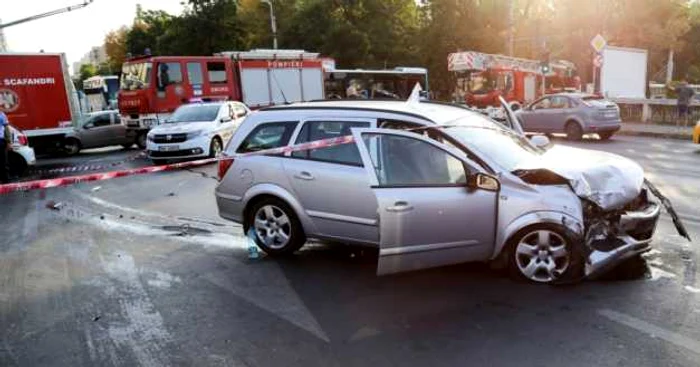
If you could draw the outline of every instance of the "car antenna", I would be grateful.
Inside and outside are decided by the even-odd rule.
[[[284,101],[284,104],[290,104],[285,95],[283,89],[280,85],[275,75],[274,69],[272,69],[271,72],[271,74],[274,80],[277,85],[278,89],[279,89]]]

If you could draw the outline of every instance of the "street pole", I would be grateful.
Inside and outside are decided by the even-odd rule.
[[[276,20],[273,7],[272,0],[263,0],[261,1],[269,6],[270,16],[271,30],[273,38],[273,48],[277,50],[278,46],[277,33]]]

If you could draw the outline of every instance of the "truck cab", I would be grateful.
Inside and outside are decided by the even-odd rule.
[[[234,79],[235,75],[231,61],[228,57],[214,56],[150,56],[132,59],[124,63],[120,82],[119,109],[123,123],[128,127],[130,135],[135,133],[139,147],[146,148],[146,132],[152,127],[165,121],[178,106],[195,101],[240,100],[240,92]]]

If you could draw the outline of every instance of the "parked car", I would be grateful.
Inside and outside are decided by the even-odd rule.
[[[74,155],[78,153],[83,149],[98,148],[102,147],[120,145],[126,149],[132,147],[135,143],[135,137],[128,134],[126,128],[121,122],[118,110],[110,110],[87,114],[79,121],[79,125],[71,132],[67,134],[63,144],[64,152],[68,155]]]
[[[27,136],[17,129],[10,125],[10,129],[12,133],[12,146],[11,150],[8,154],[8,158],[10,173],[13,176],[20,177],[24,175],[29,167],[36,165],[35,152],[28,144]]]
[[[302,103],[263,109],[248,117],[234,135],[224,154],[233,159],[219,161],[219,185],[214,189],[220,217],[242,224],[245,232],[251,229],[258,246],[270,255],[288,255],[299,249],[309,237],[379,247],[378,275],[471,261],[499,261],[508,263],[514,275],[536,282],[547,283],[595,275],[622,261],[651,249],[651,240],[659,214],[659,205],[648,198],[642,168],[630,159],[607,153],[556,146],[545,152],[513,130],[478,113],[459,106],[427,102],[355,101],[348,100]],[[259,151],[348,135],[355,137],[353,143],[266,156]],[[509,108],[510,124],[518,124]],[[537,136],[544,146],[548,138]]]
[[[621,128],[620,110],[616,104],[596,95],[577,93],[561,93],[545,96],[540,98],[516,112],[524,130],[528,132],[547,133],[565,133],[568,140],[580,140],[584,134],[596,133],[603,140],[607,140]]]
[[[155,164],[160,164],[169,159],[176,159],[217,156],[224,148],[241,122],[251,112],[243,103],[231,101],[221,102],[197,103],[180,106],[165,123],[150,130],[147,136],[147,149],[149,157]]]

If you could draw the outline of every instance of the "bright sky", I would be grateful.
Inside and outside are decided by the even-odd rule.
[[[13,26],[4,29],[5,37],[10,51],[21,52],[37,52],[43,49],[46,52],[65,52],[70,67],[94,46],[103,44],[105,34],[124,25],[130,25],[135,15],[136,4],[141,4],[144,9],[161,9],[173,14],[179,14],[182,9],[181,0],[94,0],[93,3],[84,8]],[[12,5],[5,4],[0,12],[1,21],[8,22],[73,5],[80,4],[84,0],[1,0],[11,1]]]

